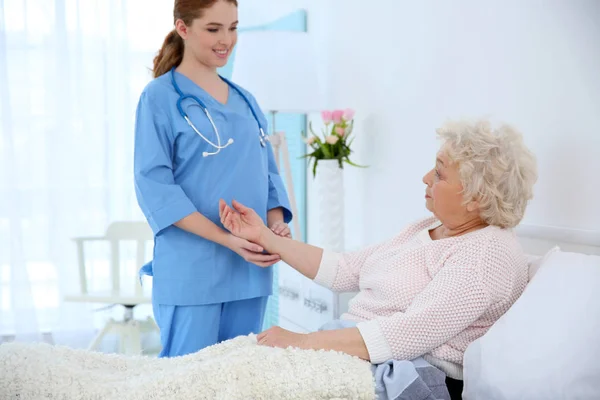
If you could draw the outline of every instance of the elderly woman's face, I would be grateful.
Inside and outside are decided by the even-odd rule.
[[[426,201],[426,207],[430,211],[446,226],[459,226],[472,218],[478,212],[473,209],[473,203],[465,205],[462,193],[463,189],[457,164],[452,162],[443,147],[437,154],[435,167],[424,176],[423,181],[427,186],[425,195]]]

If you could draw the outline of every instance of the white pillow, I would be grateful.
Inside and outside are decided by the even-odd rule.
[[[551,254],[557,251],[561,251],[560,250],[559,246],[555,246],[546,253],[545,255],[541,256],[529,255],[527,256],[528,260],[529,281],[531,281],[541,266],[547,261]]]
[[[595,256],[558,251],[552,251],[522,295],[506,314],[497,321],[485,335],[471,344],[464,355],[464,385],[463,400],[484,399],[488,400],[503,399],[551,400],[558,399],[600,399],[600,256]]]

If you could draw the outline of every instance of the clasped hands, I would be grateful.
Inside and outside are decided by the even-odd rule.
[[[280,256],[276,254],[268,254],[269,238],[274,235],[291,238],[290,231],[286,223],[279,222],[270,227],[266,227],[263,221],[255,211],[234,200],[232,202],[232,207],[226,204],[224,200],[220,200],[219,207],[221,223],[234,237],[247,242],[250,248],[243,249],[243,254],[238,253],[248,260],[262,267],[270,266],[280,260]],[[256,337],[259,345],[284,348],[290,347],[307,348],[309,335],[291,332],[276,326],[261,333]],[[246,258],[244,254],[249,255],[251,259]],[[267,254],[261,253],[267,250]]]
[[[221,223],[232,234],[228,243],[229,248],[234,251],[247,261],[255,264],[261,267],[269,267],[281,260],[280,255],[270,253],[265,251],[265,239],[267,239],[268,234],[272,234],[283,237],[291,238],[290,230],[287,224],[282,221],[275,221],[267,228],[261,218],[253,209],[249,208],[234,200],[232,202],[232,207],[228,206],[225,201],[221,199],[219,203],[219,211]]]

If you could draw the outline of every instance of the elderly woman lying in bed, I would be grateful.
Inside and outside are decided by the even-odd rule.
[[[358,252],[339,254],[290,239],[279,237],[268,229],[254,211],[235,201],[229,206],[222,201],[220,205],[221,222],[232,234],[260,245],[269,253],[280,255],[281,259],[307,277],[335,291],[360,291],[349,304],[349,310],[341,319],[357,322],[356,327],[305,334],[293,333],[280,328],[273,328],[257,336],[260,345],[335,350],[357,356],[376,364],[392,359],[411,360],[420,356],[446,373],[448,377],[461,380],[463,354],[469,344],[482,335],[506,312],[522,293],[528,281],[526,258],[512,230],[522,219],[537,176],[534,156],[525,148],[520,134],[506,125],[493,130],[485,120],[473,123],[463,122],[449,123],[437,131],[443,142],[433,168],[424,176],[426,207],[434,216],[409,225],[393,238]]]

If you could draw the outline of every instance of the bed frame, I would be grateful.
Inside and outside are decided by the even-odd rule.
[[[600,231],[596,231],[554,227],[550,226],[530,225],[525,224],[517,227],[516,231],[520,241],[526,253],[536,255],[542,255],[555,246],[559,246],[562,251],[583,253],[588,254],[600,255]]]

